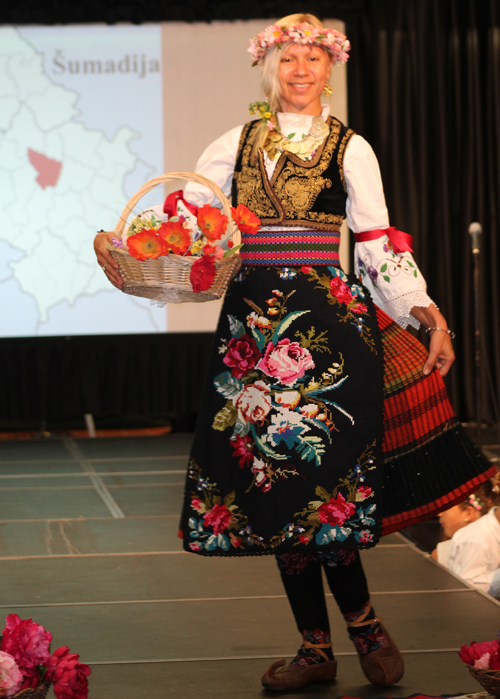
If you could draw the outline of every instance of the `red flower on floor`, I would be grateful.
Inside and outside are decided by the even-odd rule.
[[[210,256],[202,256],[193,263],[190,273],[190,280],[194,291],[197,292],[205,291],[211,287],[216,275],[216,269],[214,259]]]
[[[44,627],[34,622],[30,619],[22,620],[15,614],[9,614],[6,619],[6,625],[2,632],[0,650],[13,656],[26,681],[30,682],[25,687],[36,687],[39,683],[37,666],[45,664],[50,658],[49,646],[52,640],[52,634],[46,631]]]
[[[87,678],[91,673],[90,667],[79,662],[79,655],[71,653],[68,647],[64,646],[57,649],[50,658],[46,675],[47,679],[54,683],[54,693],[58,699],[86,699],[88,694],[88,683]]]
[[[231,511],[224,505],[215,504],[210,512],[206,513],[203,518],[205,526],[212,526],[214,534],[217,535],[229,527],[231,516]]]
[[[243,233],[250,234],[252,235],[257,233],[261,225],[261,220],[256,216],[244,205],[242,203],[236,207],[231,207],[232,217],[238,228]]]
[[[242,437],[238,436],[233,440],[231,440],[231,445],[233,449],[233,456],[239,458],[239,467],[243,468],[252,464],[253,460],[253,440],[248,436]]]
[[[347,284],[339,277],[334,277],[330,283],[330,293],[341,303],[349,304],[353,299],[350,290]]]
[[[163,241],[168,245],[168,247],[173,254],[182,255],[187,251],[191,243],[190,232],[185,226],[183,226],[181,221],[173,222],[163,222],[158,230],[158,234]]]
[[[220,212],[220,210],[215,207],[206,204],[198,210],[197,218],[197,222],[204,235],[209,241],[213,242],[220,239],[224,234],[226,230],[228,222],[228,218]]]
[[[254,368],[261,355],[258,349],[254,338],[245,334],[238,338],[232,338],[229,342],[227,355],[222,359],[224,363],[231,368],[232,374],[237,378],[248,375],[250,371]]]
[[[323,523],[342,526],[346,520],[354,514],[356,508],[354,504],[347,502],[341,493],[335,498],[331,498],[329,502],[321,505],[318,509],[319,520]]]
[[[152,229],[144,229],[141,231],[131,236],[127,240],[127,245],[130,254],[139,260],[156,259],[162,255],[167,255],[169,250],[167,245],[163,239],[158,236],[156,231]]]

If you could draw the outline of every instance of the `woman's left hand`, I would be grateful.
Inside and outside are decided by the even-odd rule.
[[[431,331],[430,343],[428,356],[423,368],[424,374],[429,375],[435,365],[442,376],[446,375],[455,359],[455,355],[452,344],[450,334],[446,331],[448,328],[445,318],[433,304],[427,308],[421,307],[414,307],[410,310],[412,315],[427,328],[441,328],[441,330],[435,330]]]

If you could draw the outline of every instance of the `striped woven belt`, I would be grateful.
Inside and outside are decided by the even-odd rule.
[[[291,228],[287,230],[262,230],[255,235],[242,234],[242,242],[244,246],[241,250],[241,256],[243,264],[250,265],[282,266],[305,265],[339,265],[339,255],[340,233],[311,230],[302,230],[298,231]]]

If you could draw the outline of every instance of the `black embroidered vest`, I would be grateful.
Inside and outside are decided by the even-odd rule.
[[[244,126],[239,144],[233,178],[232,191],[233,206],[244,204],[261,220],[263,226],[277,225],[298,226],[327,231],[338,231],[345,216],[345,206],[347,198],[343,170],[343,159],[346,145],[354,132],[332,116],[326,120],[331,132],[310,161],[304,161],[292,153],[282,152],[270,181],[265,168],[263,150],[259,148],[258,161],[252,165],[251,156],[254,141],[260,131],[261,121],[257,120],[248,123]]]

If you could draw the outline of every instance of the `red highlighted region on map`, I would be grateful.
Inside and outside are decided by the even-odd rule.
[[[28,151],[28,155],[30,162],[38,173],[36,181],[40,186],[43,189],[49,186],[55,187],[57,183],[60,173],[62,167],[62,163],[48,157],[29,148]]]

